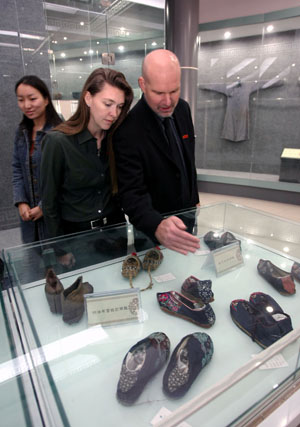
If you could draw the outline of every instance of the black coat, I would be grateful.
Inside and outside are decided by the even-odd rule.
[[[183,195],[181,188],[181,177],[182,171],[168,154],[165,136],[159,120],[142,97],[133,108],[114,136],[113,144],[115,155],[120,199],[121,204],[131,223],[138,229],[153,237],[156,228],[163,219],[162,215],[183,209],[194,207],[199,201],[195,163],[195,142],[194,129],[188,103],[180,99],[173,114],[177,129],[182,141],[183,151],[189,183],[189,188],[185,188]]]

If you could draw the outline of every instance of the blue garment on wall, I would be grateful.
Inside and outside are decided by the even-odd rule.
[[[280,80],[270,81],[261,81],[253,82],[247,81],[234,83],[230,85],[226,84],[210,84],[200,85],[199,87],[204,90],[212,90],[223,94],[227,96],[227,104],[221,138],[227,139],[236,142],[250,139],[249,122],[249,100],[250,94],[260,89],[282,86],[284,81]]]

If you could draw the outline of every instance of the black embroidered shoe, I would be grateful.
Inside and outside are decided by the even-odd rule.
[[[260,259],[258,264],[257,269],[260,275],[274,287],[280,294],[285,295],[291,295],[296,293],[295,284],[293,278],[291,274],[281,269],[273,264],[268,260]]]
[[[197,302],[201,302],[205,304],[214,301],[214,295],[211,289],[212,285],[212,280],[200,280],[193,276],[189,276],[183,283],[181,289],[182,294],[188,298],[193,300]]]
[[[138,398],[141,394],[149,380],[164,366],[168,359],[170,352],[170,342],[168,337],[162,332],[155,332],[137,343],[132,347],[130,349],[123,360],[119,380],[117,387],[117,397],[121,404],[132,405]]]
[[[214,349],[212,339],[205,333],[199,332],[195,332],[184,337],[176,347],[174,350],[164,375],[163,380],[163,390],[168,397],[177,398],[182,397],[188,391],[200,372],[210,361],[212,357]]]

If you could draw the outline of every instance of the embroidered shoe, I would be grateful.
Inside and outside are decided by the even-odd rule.
[[[269,295],[261,292],[255,292],[250,295],[249,300],[255,307],[268,316],[270,316],[274,319],[278,326],[281,331],[281,336],[285,335],[293,329],[291,319],[289,315],[283,311],[279,304]]]
[[[133,254],[127,256],[124,260],[122,266],[122,273],[123,277],[129,278],[130,283],[130,287],[133,288],[132,279],[137,276],[141,268],[141,263],[138,257],[135,253],[131,253]]]
[[[188,298],[198,302],[206,304],[210,302],[214,301],[214,295],[211,289],[212,285],[212,280],[204,280],[202,281],[193,276],[189,276],[183,283],[181,289],[182,294]]]
[[[228,232],[223,233],[221,236],[217,232],[211,231],[204,235],[204,241],[210,249],[211,251],[233,243],[238,241],[241,248],[241,241],[235,238],[235,237],[232,233]]]
[[[160,308],[167,313],[184,319],[196,324],[197,325],[202,327],[207,328],[211,327],[215,322],[215,314],[213,310],[209,304],[200,304],[187,298],[180,294],[174,291],[168,291],[170,292],[157,293],[157,298]]]
[[[149,275],[150,279],[150,282],[148,286],[144,289],[142,289],[143,291],[147,289],[151,289],[153,285],[152,277],[151,275],[151,271],[156,270],[159,266],[161,263],[163,259],[163,255],[159,247],[155,248],[153,248],[146,252],[142,265],[143,269],[147,271]]]
[[[80,321],[84,313],[84,294],[93,293],[93,286],[86,282],[82,282],[82,275],[76,279],[76,281],[72,285],[63,292],[63,321],[69,324],[76,323]]]
[[[212,357],[214,349],[212,340],[206,333],[200,332],[195,332],[184,337],[175,348],[173,352],[163,378],[163,390],[169,397],[176,398],[182,397],[188,391],[200,372],[210,361]]]
[[[53,269],[51,268],[47,270],[46,275],[46,279],[45,292],[46,296],[51,312],[57,314],[62,314],[62,301],[63,299],[62,294],[64,290],[64,288],[61,282],[56,275]]]
[[[130,405],[134,403],[141,394],[149,380],[164,366],[168,359],[170,352],[170,342],[168,337],[162,332],[155,332],[137,343],[132,347],[130,349],[123,360],[119,379],[117,387],[117,397],[120,402],[126,405]]]
[[[231,301],[230,307],[230,311],[232,319],[237,326],[263,348],[266,348],[281,338],[287,332],[283,333],[281,319],[273,317],[260,310],[252,303],[242,299]]]
[[[300,264],[296,262],[294,262],[293,266],[292,264],[292,269],[291,271],[292,277],[298,281],[299,283],[300,281]]]
[[[279,268],[273,264],[268,260],[260,259],[258,264],[257,269],[260,275],[274,287],[277,291],[283,295],[291,295],[296,292],[295,285],[294,281],[291,274]]]

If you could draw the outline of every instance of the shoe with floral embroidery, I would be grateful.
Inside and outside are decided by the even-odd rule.
[[[214,301],[214,295],[211,289],[212,285],[212,280],[204,280],[202,281],[193,276],[189,276],[183,283],[181,289],[182,294],[187,297],[197,302],[201,302],[205,304]]]
[[[129,405],[133,404],[138,399],[149,380],[164,366],[168,359],[170,352],[170,342],[168,337],[162,332],[155,332],[137,343],[132,347],[130,349],[123,360],[117,390],[117,398],[122,404]]]
[[[211,327],[215,322],[215,314],[213,310],[209,304],[200,304],[185,297],[177,292],[173,291],[168,291],[170,292],[157,293],[157,298],[160,308],[167,313],[184,319],[189,321],[197,325],[202,327],[207,328]]]
[[[163,390],[168,397],[179,398],[186,394],[202,369],[209,363],[212,357],[214,349],[212,339],[205,333],[199,332],[195,332],[184,337],[175,348],[173,352],[163,378]]]

